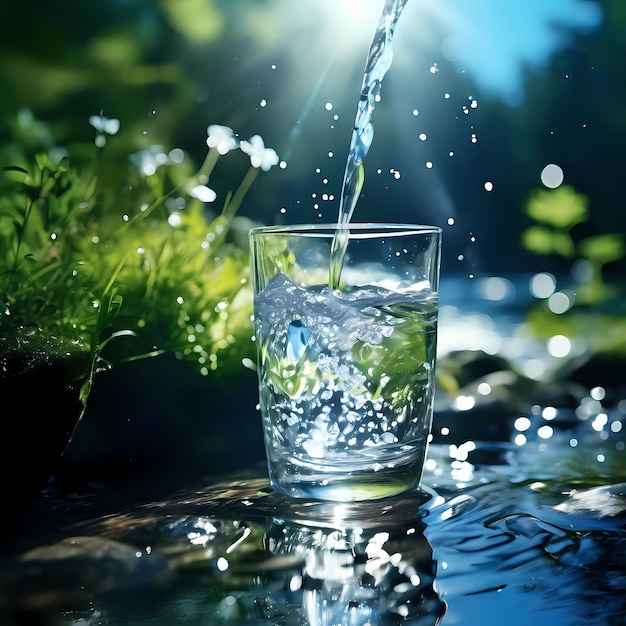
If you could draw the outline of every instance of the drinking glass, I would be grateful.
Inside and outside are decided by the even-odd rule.
[[[418,488],[432,424],[434,390],[441,233],[440,227],[404,224],[354,224],[343,231],[345,248],[340,271],[331,272],[333,242],[338,235],[337,225],[325,224],[257,227],[250,231],[255,330],[258,356],[259,399],[270,480],[275,490],[292,496],[344,502],[386,497]],[[330,276],[340,276],[339,284],[329,286]]]

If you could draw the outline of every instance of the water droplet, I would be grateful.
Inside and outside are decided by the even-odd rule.
[[[551,295],[548,300],[548,307],[553,313],[558,314],[564,313],[572,307],[574,303],[574,296],[572,293],[562,292],[558,292]]]
[[[541,180],[544,185],[549,188],[553,189],[559,187],[563,183],[564,177],[564,173],[562,169],[558,165],[554,164],[549,164],[544,167],[541,173]]]
[[[544,299],[549,297],[554,293],[556,286],[556,280],[553,274],[547,273],[537,273],[531,279],[529,285],[529,290],[534,297]]]
[[[485,382],[483,382],[478,385],[477,390],[480,395],[486,396],[490,394],[492,390],[491,385]]]
[[[544,425],[539,428],[537,432],[538,436],[543,439],[548,439],[553,436],[554,431],[552,427],[548,425]]]
[[[563,335],[555,335],[548,340],[547,347],[548,352],[553,356],[558,358],[562,358],[566,356],[570,353],[572,347],[569,339]]]
[[[438,73],[439,69],[436,62],[429,68],[429,72],[432,74]]]
[[[595,387],[590,390],[590,397],[591,397],[595,400],[603,400],[606,396],[606,390],[602,387]]]
[[[484,184],[484,188],[487,192],[491,192],[492,191],[494,186],[492,182],[488,181],[487,180]]]

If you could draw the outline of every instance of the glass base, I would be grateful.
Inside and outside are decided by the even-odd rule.
[[[385,498],[415,490],[419,487],[421,475],[421,463],[415,463],[408,466],[389,468],[376,472],[372,470],[357,473],[343,474],[330,473],[316,474],[288,472],[283,472],[278,476],[270,465],[270,479],[272,486],[275,490],[288,496],[336,502],[354,502]]]

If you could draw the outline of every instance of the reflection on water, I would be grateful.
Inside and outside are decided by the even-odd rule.
[[[35,509],[34,531],[0,557],[0,624],[54,626],[274,624],[288,626],[391,624],[461,626],[544,626],[617,625],[626,623],[626,438],[626,389],[622,386],[546,384],[543,374],[534,379],[500,369],[502,356],[523,361],[525,355],[515,351],[515,327],[507,328],[507,320],[463,326],[472,320],[448,311],[442,321],[467,332],[467,340],[497,341],[497,356],[458,353],[453,363],[460,387],[453,398],[439,397],[432,443],[423,475],[424,490],[384,500],[341,504],[291,499],[271,491],[263,468],[179,493],[169,498],[114,512],[89,513],[94,502],[69,493],[40,503]]]
[[[547,443],[539,438],[520,447],[512,443],[477,444],[460,460],[451,456],[449,446],[433,444],[424,480],[434,488],[386,500],[345,504],[293,500],[271,491],[267,479],[255,478],[228,481],[120,513],[88,519],[63,530],[63,535],[4,562],[0,570],[0,610],[27,617],[45,615],[46,621],[3,621],[9,624],[33,623],[72,626],[147,624],[266,624],[303,625],[429,624],[536,625],[624,624],[626,615],[626,472],[594,477],[594,487],[579,460],[586,452],[555,436]]]
[[[626,599],[621,591],[626,585],[626,484],[573,489],[574,473],[550,464],[553,460],[535,450],[526,450],[525,459],[536,464],[532,469],[512,463],[497,468],[486,466],[472,476],[472,484],[428,512],[426,536],[434,548],[433,555],[439,565],[435,588],[449,604],[448,617],[451,623],[463,623],[463,615],[490,615],[482,624],[623,624],[626,619]],[[526,480],[519,477],[522,471],[526,473]],[[545,480],[533,480],[534,475]]]
[[[433,589],[435,565],[432,559],[432,550],[423,533],[423,524],[417,519],[405,526],[374,528],[357,527],[339,530],[300,525],[274,518],[268,525],[264,542],[272,555],[298,557],[302,560],[289,576],[282,573],[280,603],[307,620],[303,623],[329,626],[337,624],[360,626],[395,623],[419,617],[421,624],[437,624],[444,611],[444,605]],[[274,620],[277,595],[273,594],[268,601],[264,598],[261,602],[263,617]]]

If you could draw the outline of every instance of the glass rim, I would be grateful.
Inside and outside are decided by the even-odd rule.
[[[350,239],[386,236],[427,235],[439,235],[443,232],[441,227],[431,225],[400,223],[357,222],[348,224],[345,229]],[[250,238],[264,235],[318,237],[323,238],[334,237],[338,229],[337,223],[315,223],[313,224],[294,224],[263,226],[252,227],[249,232]]]

